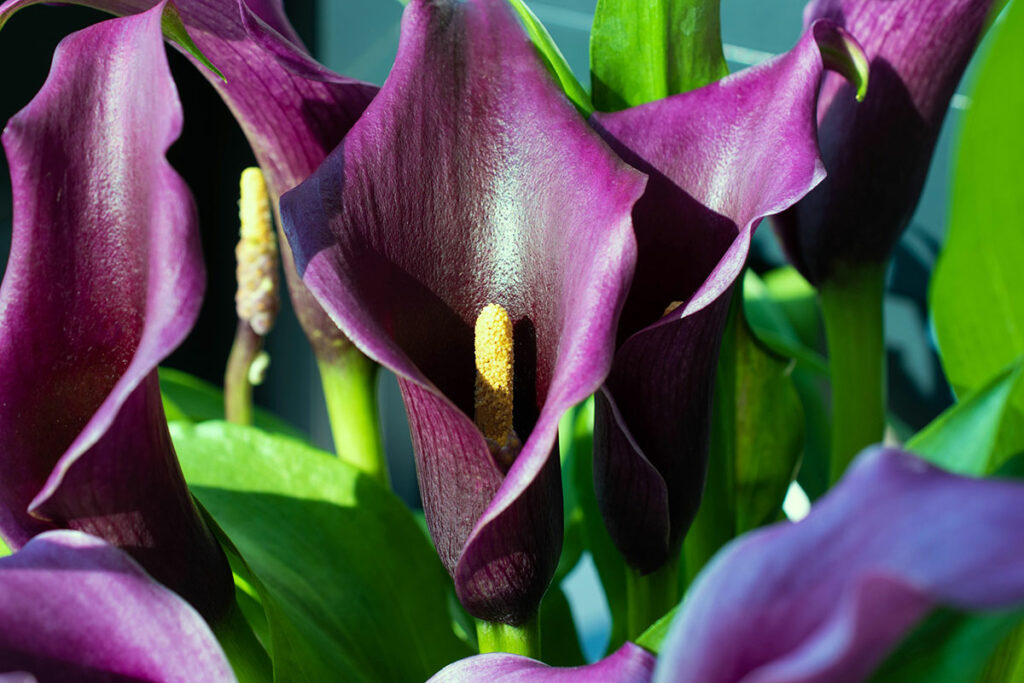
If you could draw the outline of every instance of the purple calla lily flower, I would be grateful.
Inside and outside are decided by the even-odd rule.
[[[828,18],[842,25],[862,41],[870,62],[871,89],[863,103],[855,102],[851,88],[836,77],[828,77],[823,84],[818,105],[819,139],[829,178],[794,207],[780,216],[775,225],[792,263],[815,285],[843,276],[844,269],[885,263],[916,207],[941,125],[956,87],[977,44],[993,4],[992,0],[817,0],[806,7],[805,21]]]
[[[341,144],[311,178],[281,199],[283,223],[304,280],[337,324],[362,351],[398,374],[412,430],[420,485],[431,534],[465,608],[479,618],[519,625],[533,616],[555,569],[562,539],[560,472],[555,449],[558,419],[570,407],[597,389],[610,365],[618,316],[633,270],[636,249],[629,214],[644,185],[643,178],[613,155],[560,93],[505,0],[412,1],[406,9],[398,54],[388,82]],[[490,402],[474,389],[474,333],[479,370],[482,346],[514,395],[506,397],[504,433],[488,436],[472,420]],[[474,331],[478,315],[495,303],[508,313],[490,332]]]
[[[161,31],[162,4],[143,14],[102,23],[67,37],[56,50],[52,71],[38,96],[9,122],[2,139],[10,162],[14,195],[14,229],[10,260],[0,290],[0,424],[0,532],[14,549],[44,530],[69,527],[90,532],[132,553],[156,578],[181,593],[209,618],[217,618],[233,595],[232,579],[220,547],[201,519],[187,489],[170,441],[156,377],[156,366],[186,336],[198,313],[205,281],[192,196],[163,155],[181,129],[181,111],[166,59]]]
[[[865,679],[913,625],[937,603],[972,611],[1024,604],[1024,486],[1019,482],[971,479],[947,473],[899,450],[873,449],[863,452],[838,486],[817,504],[807,518],[796,524],[786,522],[748,534],[723,549],[695,581],[661,651],[655,681],[712,683],[742,681],[802,683]]]
[[[619,344],[611,374],[597,396],[594,451],[595,481],[602,513],[614,541],[631,565],[644,573],[654,571],[676,556],[700,502],[705,478],[715,366],[733,286],[744,265],[753,231],[762,218],[791,206],[824,178],[816,142],[815,103],[824,68],[838,70],[863,86],[863,53],[850,35],[829,21],[816,22],[788,54],[699,89],[615,113],[595,113],[592,123],[625,159],[651,177],[646,192],[633,211],[639,250],[637,272],[619,326]]]
[[[309,175],[342,138],[377,91],[376,87],[336,75],[313,61],[285,17],[281,0],[175,0],[174,5],[197,48],[223,73],[223,79],[204,66],[196,64],[226,102],[240,124],[266,176],[275,209],[280,195]],[[281,240],[281,256],[294,308],[319,360],[334,363],[352,347],[333,325],[296,274],[287,242]],[[78,0],[74,3],[126,16],[155,6],[156,0]],[[0,27],[16,11],[44,0],[8,0],[0,6]]]
[[[485,654],[467,658],[447,666],[430,679],[430,683],[452,683],[486,681],[494,683],[648,683],[652,678],[656,661],[653,655],[637,645],[627,642],[618,650],[604,659],[591,665],[571,668],[555,668],[523,656],[500,653]]]
[[[659,683],[821,683],[864,680],[919,619],[938,604],[969,610],[984,610],[1024,604],[1024,483],[961,477],[938,469],[908,453],[889,448],[865,451],[839,484],[799,524],[785,522],[744,535],[719,552],[694,582],[661,648],[653,680]],[[548,681],[649,680],[641,648],[628,644],[612,656],[588,668],[553,669],[533,660],[510,655],[478,655],[450,665],[433,679],[441,681],[482,680]]]
[[[85,682],[119,680],[234,682],[235,676],[212,632],[199,614],[175,594],[153,580],[127,555],[94,537],[74,531],[50,531],[35,537],[16,553],[0,560],[0,680]]]

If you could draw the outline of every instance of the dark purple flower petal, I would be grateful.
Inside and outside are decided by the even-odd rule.
[[[0,560],[0,671],[26,672],[41,681],[72,681],[77,682],[123,680],[170,681],[235,681],[234,674],[211,630],[196,611],[176,595],[153,580],[127,555],[94,537],[74,531],[52,531],[36,537],[15,554]]]
[[[433,683],[475,683],[479,681],[518,683],[646,683],[651,680],[656,662],[654,655],[628,641],[619,650],[600,661],[590,665],[571,668],[555,668],[524,656],[500,653],[483,654],[464,659],[447,666],[429,680]]]
[[[367,355],[398,373],[413,432],[421,489],[431,533],[463,603],[477,617],[516,623],[532,615],[555,570],[563,533],[558,458],[552,458],[560,415],[597,388],[610,365],[617,319],[633,271],[635,246],[629,213],[643,186],[643,178],[615,157],[583,121],[555,85],[505,0],[415,1],[406,9],[398,57],[386,85],[342,143],[311,178],[281,199],[284,225],[305,281],[343,331]],[[524,447],[506,476],[474,423],[474,323],[483,306],[497,302],[508,311],[515,325],[515,429]]]
[[[860,49],[844,31],[825,21],[812,26],[790,53],[700,89],[615,113],[593,115],[594,124],[625,159],[650,176],[647,190],[633,212],[639,249],[637,272],[619,327],[620,344],[610,377],[598,395],[595,432],[595,481],[605,520],[615,542],[631,564],[643,572],[654,571],[676,553],[700,503],[706,466],[712,389],[718,350],[733,285],[744,265],[753,231],[763,217],[785,209],[803,196],[825,176],[816,146],[815,103],[824,68],[854,72]]]
[[[969,479],[944,472],[909,454],[896,450],[875,449],[862,454],[837,487],[814,507],[810,515],[798,524],[784,523],[746,535],[723,550],[697,579],[670,631],[659,662],[656,680],[709,683],[739,681],[802,683],[863,680],[910,627],[938,602],[962,609],[988,609],[1024,603],[1024,484],[1006,481]]]
[[[175,0],[174,4],[194,43],[224,76],[224,80],[202,65],[198,67],[221,95],[240,124],[267,178],[270,191],[275,199],[309,175],[342,138],[378,90],[374,86],[331,74],[308,55],[284,16],[280,0]],[[350,347],[297,277],[287,243],[281,240],[282,258],[295,310],[319,358],[330,362]],[[136,13],[155,6],[155,0],[80,0],[75,2],[121,15]],[[14,12],[41,0],[9,0],[0,7],[0,26]]]
[[[61,526],[92,532],[129,551],[156,576],[213,617],[232,595],[231,579],[220,548],[200,518],[187,489],[169,439],[154,368],[188,333],[199,311],[205,281],[193,202],[188,189],[163,156],[181,130],[181,110],[166,60],[160,27],[162,6],[143,14],[105,22],[67,37],[56,50],[52,71],[38,96],[11,120],[2,136],[12,172],[14,223],[11,254],[0,292],[0,434],[0,531],[15,549],[41,531]]]
[[[818,106],[819,140],[829,178],[775,223],[791,260],[815,285],[832,278],[845,267],[885,262],[917,205],[936,140],[954,91],[974,50],[993,4],[992,0],[818,0],[809,4],[805,13],[807,22],[826,17],[844,26],[861,41],[870,61],[871,87],[862,103],[855,102],[851,87],[834,75],[824,81]]]

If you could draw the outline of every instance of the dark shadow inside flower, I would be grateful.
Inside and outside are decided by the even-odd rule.
[[[896,69],[886,58],[876,57],[870,63],[871,85],[863,102],[855,102],[855,88],[834,74],[827,75],[823,85],[819,115],[819,146],[828,177],[795,206],[773,221],[789,258],[812,283],[827,280],[845,263],[880,262],[888,258],[915,209],[927,175],[930,156],[921,152],[934,146],[942,122],[932,127],[924,119]],[[850,144],[853,139],[861,140],[860,144]]]

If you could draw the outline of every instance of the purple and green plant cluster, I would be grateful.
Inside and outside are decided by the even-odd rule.
[[[82,0],[114,15],[61,41],[42,89],[3,128],[13,190],[13,236],[0,301],[0,681],[584,681],[635,682],[1024,681],[1024,126],[1024,0],[811,0],[800,40],[786,53],[730,75],[719,32],[719,0],[597,0],[590,40],[591,89],[583,87],[525,0],[408,0],[393,68],[381,87],[336,74],[311,58],[277,0]],[[183,52],[221,95],[249,142],[257,165],[241,174],[237,331],[222,390],[158,367],[194,327],[207,283],[191,190],[166,159],[185,117],[168,64],[167,45]],[[882,301],[892,251],[916,207],[949,104],[979,43],[983,46],[958,144],[947,240],[931,282],[930,318],[954,404],[917,434],[898,434],[887,417]],[[337,452],[330,455],[252,403],[266,360],[262,342],[277,316],[282,281],[319,366]],[[382,366],[397,377],[411,432],[423,512],[410,509],[392,493],[377,411],[376,380]],[[613,622],[605,657],[586,663],[561,582],[587,556],[594,563]],[[793,266],[759,275],[747,267],[753,233],[767,217]],[[826,473],[806,518],[789,520],[782,507],[803,467]],[[39,0],[0,3],[0,28],[23,9]]]

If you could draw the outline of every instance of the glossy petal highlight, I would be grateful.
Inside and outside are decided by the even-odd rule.
[[[412,428],[422,495],[432,535],[464,605],[477,617],[517,624],[532,615],[554,571],[562,535],[560,480],[557,456],[552,458],[560,415],[597,388],[610,366],[615,327],[634,266],[635,244],[628,214],[643,187],[643,178],[617,159],[585,124],[554,83],[504,0],[412,2],[406,10],[398,56],[387,83],[345,140],[312,177],[282,199],[283,223],[305,281],[339,326],[367,355],[398,373]],[[514,323],[514,427],[524,446],[507,474],[496,462],[472,419],[474,380],[473,327],[479,311],[492,302],[505,307]]]
[[[501,653],[479,655],[458,661],[444,668],[429,680],[433,683],[468,683],[480,681],[489,681],[495,683],[611,683],[646,683],[652,679],[656,660],[653,655],[635,644],[627,642],[618,650],[604,659],[591,665],[569,668],[556,668],[523,656]]]
[[[823,83],[818,107],[819,141],[829,178],[792,209],[780,216],[775,225],[791,260],[815,285],[842,275],[843,268],[884,263],[910,219],[918,201],[940,129],[954,91],[975,48],[993,4],[992,0],[817,0],[808,5],[804,15],[807,23],[824,17],[843,26],[861,41],[870,62],[870,86],[864,102],[856,102],[851,86],[832,74]]]
[[[700,502],[706,468],[711,399],[718,349],[734,282],[745,264],[753,231],[764,216],[777,213],[800,199],[825,177],[816,142],[815,105],[823,70],[833,67],[855,75],[860,49],[847,33],[827,21],[814,24],[789,53],[700,89],[619,112],[593,115],[594,124],[625,159],[650,176],[647,190],[633,211],[639,250],[637,271],[619,327],[620,343],[611,374],[598,396],[595,431],[595,480],[604,517],[612,536],[630,564],[645,572],[659,568],[679,547]]]
[[[746,535],[723,550],[696,580],[665,642],[655,680],[710,683],[732,681],[803,683],[865,679],[899,640],[932,607],[939,603],[969,610],[996,608],[1024,603],[1024,485],[1018,482],[970,479],[946,473],[903,451],[879,449],[865,451],[841,482],[799,524],[783,523]]]
[[[185,337],[198,314],[205,281],[193,203],[187,188],[163,155],[181,130],[181,110],[167,64],[160,29],[162,5],[144,14],[105,22],[69,36],[58,46],[51,73],[37,97],[11,120],[2,137],[11,168],[14,197],[14,227],[11,254],[0,295],[0,419],[0,531],[15,549],[46,528],[71,527],[90,531],[131,552],[155,576],[183,594],[209,616],[214,616],[232,595],[231,577],[219,547],[201,520],[186,487],[167,433],[155,368]]]
[[[0,671],[26,672],[35,678],[13,680],[68,681],[148,680],[153,681],[235,681],[234,674],[211,630],[196,611],[176,595],[153,580],[127,555],[94,537],[74,531],[51,531],[36,537],[17,553],[0,559],[0,665]]]

